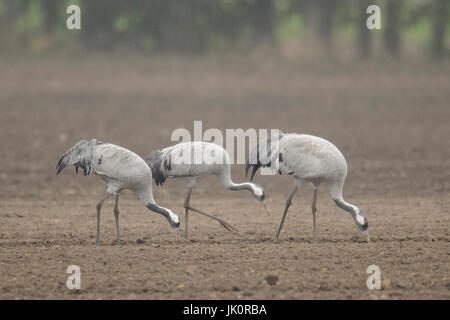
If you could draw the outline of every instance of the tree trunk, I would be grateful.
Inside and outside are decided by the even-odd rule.
[[[400,14],[403,0],[388,0],[386,10],[386,28],[384,34],[384,41],[385,47],[389,55],[394,56],[398,56],[400,52],[400,28],[401,30],[400,21]]]
[[[371,30],[369,30],[366,23],[367,21],[368,15],[366,11],[368,7],[372,1],[370,0],[359,0],[359,16],[357,22],[358,23],[357,27],[358,31],[357,40],[359,57],[363,58],[367,58],[371,56],[372,43],[371,42]]]
[[[44,10],[43,25],[43,30],[45,34],[50,35],[53,31],[58,23],[60,22],[59,19],[59,12],[58,12],[61,7],[62,2],[59,0],[46,0],[42,2],[43,10]]]
[[[316,3],[319,7],[319,22],[318,29],[320,38],[324,48],[327,52],[325,53],[330,54],[332,50],[332,38],[334,23],[334,14],[339,0],[323,0]]]
[[[113,21],[117,16],[117,12],[120,11],[120,6],[121,2],[118,0],[83,0],[81,3],[81,21],[82,27],[81,38],[84,45],[87,49],[92,49],[111,50],[114,46],[117,40],[116,35],[113,29]]]
[[[23,7],[23,2],[15,0],[3,0],[3,6],[6,7],[6,13],[4,13],[4,17],[0,20],[0,37],[1,35],[0,44],[0,50],[9,50],[13,48],[16,44],[14,41],[14,37],[13,26],[20,12]]]
[[[255,42],[273,41],[273,4],[272,0],[257,0],[255,4],[252,9],[253,13],[253,22],[255,38]]]
[[[198,32],[196,30],[193,16],[193,8],[190,2],[184,1],[174,1],[169,4],[167,23],[167,29],[165,30],[164,41],[165,45],[164,46],[166,50],[182,53],[196,53],[202,50]]]
[[[433,35],[431,45],[431,52],[433,57],[439,59],[443,57],[445,49],[445,32],[447,24],[449,17],[449,10],[450,4],[449,0],[437,0],[435,4],[433,19]]]

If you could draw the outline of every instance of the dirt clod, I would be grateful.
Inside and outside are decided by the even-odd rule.
[[[277,281],[278,283],[279,278],[277,276],[271,275],[269,275],[265,277],[266,282],[270,285],[272,285],[270,286],[276,285]]]

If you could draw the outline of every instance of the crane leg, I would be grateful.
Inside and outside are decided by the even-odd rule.
[[[118,245],[120,245],[120,239],[119,222],[119,211],[118,206],[119,194],[117,194],[115,200],[115,204],[114,211],[116,226],[116,240]]]
[[[233,232],[237,232],[237,230],[225,221],[212,215],[206,213],[194,208],[190,206],[190,198],[192,190],[192,188],[190,188],[184,204],[185,210],[185,238],[189,237],[188,236],[188,210],[195,212],[210,218],[219,222],[223,227],[229,231]]]
[[[282,218],[282,219],[275,237],[274,241],[277,241],[282,227],[287,213],[288,209],[292,202],[292,199],[294,195],[298,189],[298,185],[294,185],[296,186],[294,188],[290,195],[286,201],[286,204]]]
[[[316,206],[317,192],[317,188],[314,188],[314,192],[312,205],[312,209],[313,225],[313,236],[315,243],[317,239],[316,238]]]
[[[189,204],[192,191],[192,188],[189,188],[188,191],[184,204],[185,212],[185,234],[184,236],[187,240],[188,236],[188,218]]]
[[[106,193],[102,199],[97,205],[97,230],[96,241],[96,245],[99,245],[100,239],[100,212],[104,202],[110,195],[109,193]]]
[[[233,227],[225,221],[212,215],[206,213],[194,208],[189,206],[188,209],[195,212],[210,218],[219,222],[223,227],[229,231],[233,232],[237,232],[238,230]]]

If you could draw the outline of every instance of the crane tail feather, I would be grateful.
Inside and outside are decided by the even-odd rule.
[[[252,172],[250,176],[250,181],[253,181],[254,176],[260,167],[272,167],[272,159],[278,152],[278,144],[271,146],[276,137],[276,142],[284,134],[280,132],[279,136],[270,135],[261,139],[254,149],[250,153],[246,164],[245,173],[245,177],[247,178],[250,168],[252,168]]]
[[[144,158],[144,159],[151,170],[153,178],[157,186],[159,185],[163,185],[167,177],[167,171],[171,170],[171,165],[170,160],[163,159],[163,155],[160,150],[154,150],[151,154]]]
[[[257,164],[253,165],[252,173],[251,174],[250,181],[253,181],[254,176],[258,170],[261,166],[261,164]]]
[[[58,165],[56,169],[57,169],[57,173],[55,174],[59,175],[61,172],[66,166],[65,164],[61,162],[62,163],[58,163]]]
[[[162,186],[164,183],[166,178],[160,171],[156,171],[158,172],[155,172],[154,179],[157,186],[160,185]]]
[[[93,148],[97,145],[102,144],[102,142],[95,139],[89,140],[91,141],[82,140],[77,143],[62,156],[59,160],[56,167],[57,175],[62,172],[64,168],[71,165],[75,166],[76,173],[78,173],[78,167],[82,168],[85,176],[91,173],[96,171],[96,164],[94,160],[94,153]]]
[[[248,173],[251,166],[251,164],[247,161],[245,169],[245,177],[247,180]]]

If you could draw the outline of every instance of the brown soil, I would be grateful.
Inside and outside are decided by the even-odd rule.
[[[141,57],[108,58],[92,57],[71,59],[12,59],[0,61],[0,140],[2,153],[0,171],[0,299],[106,299],[110,298],[169,299],[450,299],[450,142],[450,66],[415,65],[333,64],[311,66],[286,62],[189,60],[172,58],[148,60]],[[193,129],[193,120],[203,120],[203,128],[278,128],[285,131],[311,133],[331,140],[342,150],[349,164],[349,173],[344,192],[346,199],[362,208],[368,218],[372,242],[368,243],[348,214],[335,206],[323,187],[318,194],[318,243],[312,243],[311,187],[306,185],[296,194],[278,243],[273,242],[285,201],[293,186],[290,176],[257,176],[256,181],[265,186],[268,202],[275,215],[269,216],[249,193],[227,191],[214,176],[200,181],[192,194],[192,205],[221,217],[238,229],[239,233],[230,233],[213,221],[192,213],[190,221],[190,239],[177,241],[166,220],[146,209],[129,190],[122,193],[120,204],[122,246],[114,245],[115,231],[112,199],[106,203],[102,211],[101,246],[95,246],[96,205],[105,190],[104,182],[93,176],[76,176],[72,167],[57,178],[55,168],[59,156],[80,139],[93,137],[124,146],[142,155],[171,144],[170,135],[175,128]],[[183,202],[186,190],[182,181],[170,181],[153,191],[157,202],[177,212],[184,227]],[[81,290],[68,290],[65,285],[67,277],[66,268],[73,263],[81,268]],[[381,268],[382,290],[369,290],[366,285],[368,266],[375,264]],[[233,180],[244,181],[243,165],[233,167]]]

